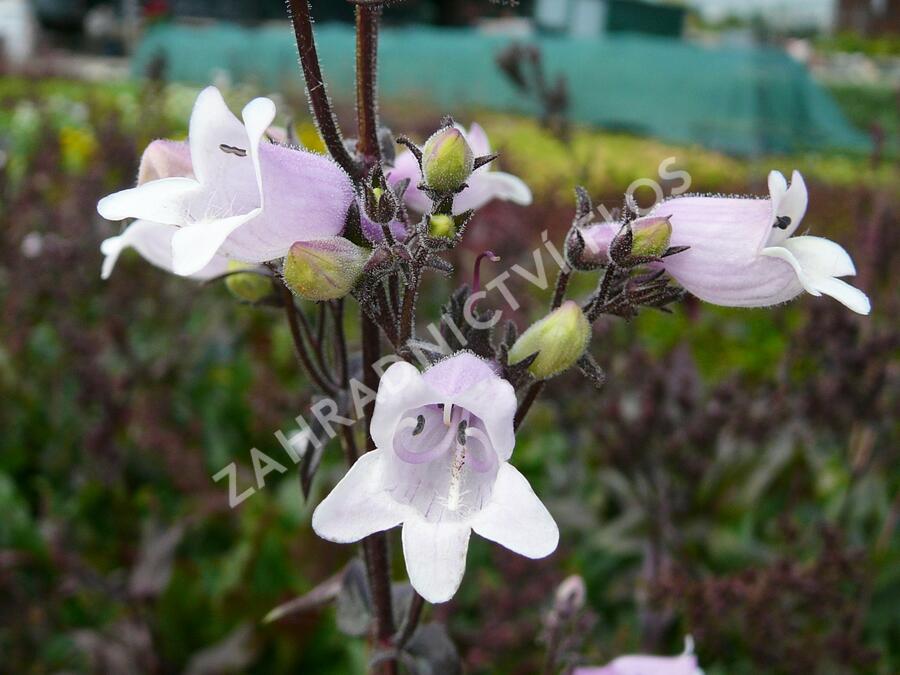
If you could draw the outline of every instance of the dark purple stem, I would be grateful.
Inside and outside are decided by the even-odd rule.
[[[359,168],[347,150],[327,93],[320,66],[312,26],[312,19],[308,0],[287,0],[291,20],[299,52],[299,60],[304,76],[309,102],[320,134],[332,158],[352,177],[358,178],[360,174]]]
[[[358,137],[357,150],[363,159],[365,172],[380,161],[380,150],[378,134],[378,120],[376,98],[378,28],[381,11],[381,5],[356,5],[356,29],[357,39],[356,62],[357,76],[356,81],[357,93]]]

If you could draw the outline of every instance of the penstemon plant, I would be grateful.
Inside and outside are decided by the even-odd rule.
[[[764,307],[786,302],[803,292],[830,295],[858,314],[870,312],[867,296],[838,278],[856,273],[851,259],[837,243],[809,235],[794,236],[806,210],[807,196],[802,177],[795,171],[790,184],[776,171],[769,176],[769,198],[682,195],[664,200],[642,215],[631,198],[618,213],[598,216],[585,189],[577,188],[573,223],[560,249],[544,241],[559,269],[546,316],[521,332],[511,320],[494,336],[501,314],[481,310],[480,265],[497,259],[489,250],[477,257],[472,281],[447,297],[439,322],[440,347],[418,338],[420,288],[429,271],[452,272],[447,254],[461,242],[476,210],[494,199],[529,205],[533,195],[521,178],[496,170],[488,136],[477,123],[466,129],[447,117],[421,147],[379,125],[376,87],[378,29],[382,3],[356,1],[357,139],[342,135],[319,64],[307,0],[288,0],[311,111],[329,156],[300,149],[289,131],[273,127],[275,104],[264,97],[248,102],[237,119],[214,86],[200,92],[191,115],[188,142],[153,141],[143,155],[136,187],[104,197],[97,207],[110,220],[134,219],[121,234],[103,242],[103,278],[109,277],[122,250],[131,246],[151,263],[176,274],[208,281],[223,279],[233,293],[247,302],[279,307],[286,317],[299,359],[312,385],[333,403],[331,422],[340,427],[314,430],[340,436],[348,472],[313,512],[312,527],[324,539],[343,544],[360,542],[365,574],[352,564],[342,573],[345,583],[357,583],[371,608],[372,670],[394,674],[402,667],[420,673],[423,657],[434,672],[449,672],[421,621],[425,604],[450,601],[462,582],[472,532],[531,559],[554,552],[560,535],[553,517],[513,463],[516,434],[548,379],[566,374],[602,386],[606,376],[589,351],[593,323],[605,315],[632,318],[643,308],[667,309],[687,293],[720,306]],[[584,673],[699,673],[691,648],[679,658],[628,656]],[[402,552],[413,593],[402,598],[392,581],[387,531],[402,525]],[[569,297],[569,280],[576,274],[596,276],[595,290],[584,298]],[[351,297],[359,310],[360,345],[349,345],[344,324]],[[316,332],[306,314],[312,303],[332,319]],[[353,426],[354,416],[364,421],[365,437],[361,443]],[[559,669],[550,639],[547,673]],[[309,428],[302,442],[308,452],[315,435]],[[316,465],[306,464],[305,490]]]

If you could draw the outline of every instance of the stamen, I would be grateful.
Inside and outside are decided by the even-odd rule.
[[[792,221],[790,217],[786,216],[777,216],[773,225],[773,227],[778,229],[785,230],[790,226]]]
[[[462,470],[465,464],[466,449],[464,445],[457,444],[456,451],[451,468],[451,474],[446,504],[446,508],[453,513],[459,509],[461,501]]]
[[[453,405],[449,403],[443,405],[443,419],[445,426],[449,427],[451,423],[452,411]]]
[[[416,425],[413,431],[412,430],[412,435],[415,436],[419,435],[424,430],[425,424],[425,420],[424,415],[419,414],[416,419]]]
[[[467,437],[467,428],[468,424],[467,420],[462,420],[458,426],[457,435],[457,443],[460,445],[465,446]]]
[[[220,150],[227,154],[232,154],[239,157],[246,157],[248,152],[244,149],[235,146],[231,146],[226,144],[220,144],[219,147]]]

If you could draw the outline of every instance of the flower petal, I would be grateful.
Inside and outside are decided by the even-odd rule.
[[[769,181],[770,195],[773,207],[772,222],[774,223],[776,217],[787,217],[791,221],[785,229],[774,227],[766,245],[775,246],[789,238],[798,228],[805,214],[808,203],[808,194],[806,186],[801,174],[795,170],[792,174],[790,186],[788,187],[783,175],[779,172],[775,171],[770,172]]]
[[[607,667],[613,675],[696,675],[700,672],[697,666],[696,656],[690,655],[684,655],[673,657],[667,657],[636,655],[628,655],[615,658]]]
[[[458,127],[462,130],[471,149],[475,157],[487,155],[491,153],[491,146],[487,135],[484,129],[477,122],[473,122],[468,131]]]
[[[459,587],[464,573],[469,538],[471,533],[470,527],[464,523],[447,521],[434,523],[429,523],[417,514],[404,521],[402,532],[402,543],[407,572],[412,586],[426,601],[433,603],[442,603],[451,599]]]
[[[775,205],[780,204],[788,189],[788,183],[781,171],[771,170],[768,176],[768,187],[770,195],[770,198]]]
[[[109,220],[122,220],[128,218],[135,218],[173,225],[183,225],[188,222],[190,202],[201,186],[192,178],[172,177],[149,182],[134,188],[123,190],[104,197],[98,202],[97,211],[103,217]]]
[[[442,394],[442,400],[449,400],[485,380],[498,379],[496,368],[487,361],[470,352],[462,351],[442,360],[429,367],[422,375],[423,379],[435,390]]]
[[[442,395],[441,401],[447,401],[464,408],[480,418],[500,461],[506,461],[511,455],[515,442],[513,422],[517,403],[514,390],[510,384],[498,376],[493,365],[481,358],[468,352],[461,352],[430,367],[423,375],[425,381]]]
[[[788,264],[760,256],[761,246],[767,239],[772,228],[772,214],[770,200],[706,197],[676,197],[657,206],[647,218],[668,216],[672,225],[671,246],[689,246],[685,251],[665,258],[665,269],[688,291],[702,300],[724,306],[761,307],[782,303],[798,295],[804,289]],[[640,226],[641,219],[634,224]]]
[[[428,404],[444,402],[445,398],[431,387],[416,368],[407,362],[398,362],[389,367],[380,380],[375,407],[370,426],[370,433],[377,447],[386,450],[392,450],[394,435],[402,417],[406,412]]]
[[[188,225],[173,236],[174,267],[176,274],[189,275],[194,274],[206,266],[236,229],[255,218],[262,212],[263,200],[259,147],[262,137],[274,118],[275,112],[274,103],[269,99],[257,98],[246,105],[243,112],[244,125],[240,127],[244,139],[236,138],[232,123],[226,120],[222,109],[239,125],[215,88],[207,88],[201,93],[191,118],[191,146],[194,169],[210,199],[210,205],[229,199],[238,202],[238,212],[243,204],[256,202],[257,206],[245,212]],[[227,253],[247,262],[264,262],[251,255],[242,255],[246,250],[239,242],[235,242]],[[246,157],[223,151],[223,145],[249,153],[251,165],[246,167]],[[210,128],[195,119],[198,115],[209,115]],[[206,152],[219,139],[227,139],[216,144],[214,152]],[[192,137],[196,132],[200,138],[195,142]],[[204,157],[200,161],[194,147]]]
[[[177,230],[175,226],[143,220],[135,220],[120,235],[103,240],[101,250],[105,257],[101,272],[101,278],[106,279],[110,276],[120,254],[125,248],[132,247],[144,258],[153,265],[169,272],[173,272],[172,257],[172,237]],[[227,259],[216,255],[207,266],[192,276],[197,279],[209,279],[227,272]]]
[[[509,463],[504,463],[500,466],[489,503],[470,522],[472,529],[481,536],[529,558],[541,558],[551,554],[557,548],[559,537],[558,527],[549,512],[534,492],[525,477]]]
[[[812,271],[830,277],[837,277],[855,275],[856,271],[854,264],[846,250],[835,242],[821,237],[811,236],[791,237],[781,245],[791,251],[803,270]]]
[[[408,512],[408,508],[394,501],[386,490],[382,479],[384,450],[379,449],[363,454],[314,511],[312,521],[313,530],[322,538],[339,543],[355,542],[373,533],[389,529],[401,523]]]
[[[153,140],[143,152],[139,167],[137,185],[164,178],[177,177],[193,177],[193,171],[188,143],[182,141],[160,140]]]
[[[226,239],[240,226],[259,215],[262,209],[254,209],[248,213],[195,224],[180,228],[173,236],[173,272],[183,276],[193,275],[206,266],[218,253]]]
[[[500,171],[478,170],[471,175],[467,181],[468,187],[455,197],[453,207],[454,214],[460,214],[468,210],[480,208],[491,201],[497,199],[523,205],[529,205],[532,201],[532,193],[526,184],[519,178],[511,174]]]
[[[198,182],[205,184],[210,183],[218,179],[237,155],[221,150],[223,145],[247,153],[248,131],[237,117],[230,111],[218,89],[212,85],[200,91],[193,108],[189,125],[189,141],[193,170]],[[263,131],[271,122],[271,118],[265,125]]]
[[[424,192],[418,189],[418,185],[423,179],[419,165],[414,155],[407,150],[400,153],[395,159],[394,165],[388,172],[388,179],[391,185],[396,185],[405,179],[409,179],[410,183],[404,195],[404,200],[411,210],[423,213],[430,207],[431,201]]]
[[[870,302],[865,293],[846,283],[827,274],[822,270],[847,270],[849,258],[845,261],[834,248],[843,249],[830,241],[814,237],[803,237],[795,239],[814,240],[818,239],[821,241],[805,241],[796,249],[801,252],[802,259],[794,254],[794,238],[787,240],[784,246],[769,247],[762,250],[762,255],[787,262],[791,265],[799,281],[805,290],[814,296],[829,295],[857,313],[867,315],[871,310]]]
[[[511,456],[515,443],[514,420],[517,403],[514,389],[510,383],[497,376],[479,382],[470,388],[453,397],[453,402],[467,410],[481,419],[498,459],[502,462],[507,461]]]
[[[831,277],[818,276],[810,280],[810,287],[816,291],[815,295],[824,294],[830,296],[858,314],[867,315],[871,313],[871,304],[867,295],[862,291],[847,283],[842,280]]]

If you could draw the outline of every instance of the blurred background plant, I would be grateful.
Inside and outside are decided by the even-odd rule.
[[[479,119],[501,154],[500,165],[524,178],[536,193],[532,208],[493,203],[480,211],[457,255],[463,272],[488,245],[508,263],[525,260],[544,229],[559,242],[571,222],[572,186],[583,183],[597,203],[620,207],[622,192],[634,178],[656,177],[660,160],[673,155],[692,178],[691,191],[762,194],[768,169],[801,169],[810,187],[809,226],[845,245],[859,267],[859,284],[873,299],[874,315],[860,319],[826,298],[805,298],[771,311],[718,309],[689,300],[671,315],[647,312],[630,322],[607,318],[596,327],[592,352],[610,376],[601,392],[552,380],[519,439],[515,458],[563,528],[561,549],[535,564],[473,539],[469,579],[453,602],[433,609],[433,619],[446,623],[469,673],[534,673],[542,667],[555,588],[569,574],[581,574],[588,590],[584,611],[561,628],[558,667],[604,661],[624,652],[676,653],[691,633],[706,673],[892,673],[900,670],[900,552],[899,299],[890,276],[900,265],[899,176],[895,158],[813,152],[744,158],[559,120],[559,95],[550,121],[478,109],[453,110],[460,122]],[[331,609],[315,608],[266,625],[261,619],[276,605],[317,587],[351,554],[314,537],[309,512],[340,473],[340,451],[328,446],[310,503],[303,502],[295,473],[268,476],[268,486],[236,510],[228,509],[227,487],[210,476],[237,459],[243,484],[251,483],[249,448],[281,453],[273,435],[307,407],[309,387],[296,370],[287,328],[266,310],[238,304],[222,285],[203,286],[163,274],[128,254],[109,283],[101,283],[99,242],[115,230],[94,213],[97,198],[134,181],[140,150],[154,137],[183,135],[196,87],[159,79],[90,83],[41,75],[0,77],[0,510],[0,646],[4,672],[362,672],[365,644],[342,637]],[[876,124],[896,139],[896,94],[887,88],[867,99],[836,87],[837,99],[860,129]],[[437,119],[430,112],[388,102],[383,115],[390,126],[424,138]],[[278,108],[306,147],[321,148],[302,97],[287,93]],[[522,284],[516,290],[522,320],[539,318],[547,300]],[[464,278],[427,283],[422,301],[436,319],[441,299]],[[229,87],[229,99],[243,102],[260,87],[251,83]]]

